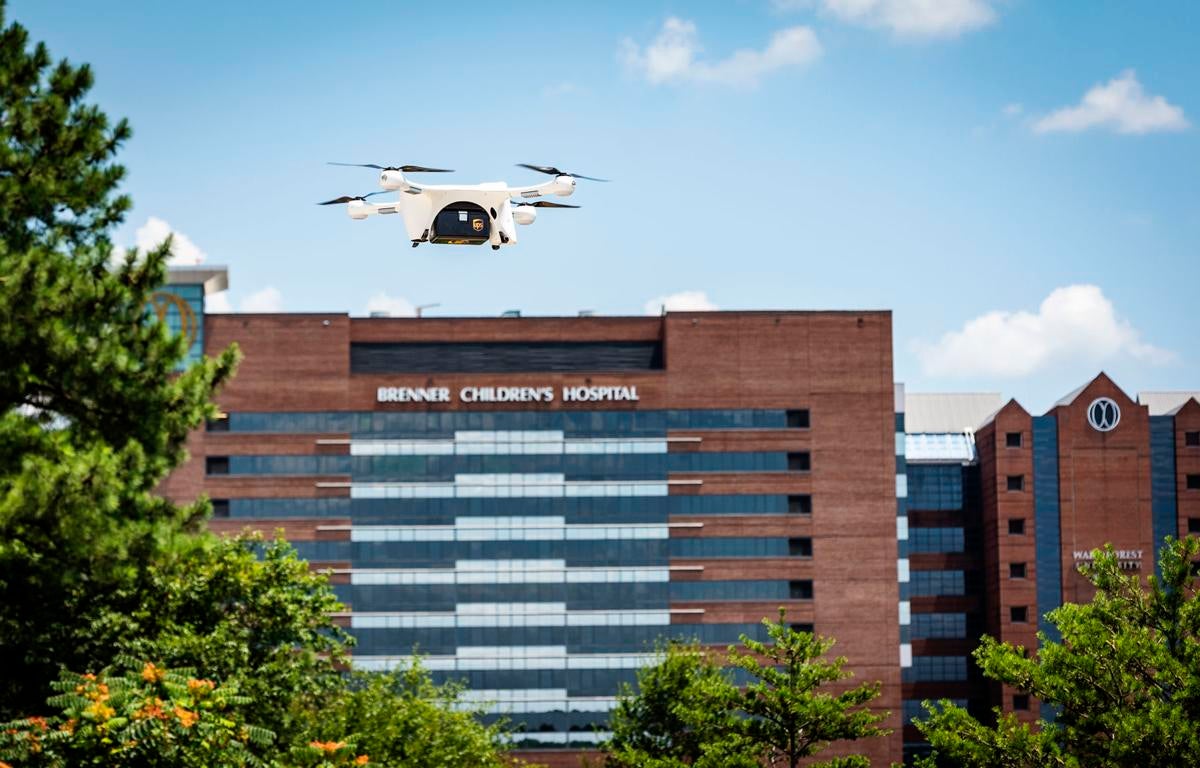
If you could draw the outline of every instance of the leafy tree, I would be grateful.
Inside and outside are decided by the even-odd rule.
[[[196,535],[183,538],[176,547],[153,562],[137,609],[129,614],[108,613],[103,617],[104,634],[118,637],[116,652],[138,658],[153,658],[170,666],[194,668],[201,677],[235,681],[241,692],[251,698],[244,708],[251,721],[277,732],[282,743],[303,742],[309,720],[322,708],[324,699],[344,687],[345,649],[351,638],[334,624],[330,614],[343,609],[323,574],[314,573],[283,538],[266,544],[259,534],[230,538]]]
[[[739,694],[720,658],[703,650],[698,644],[671,643],[660,647],[657,662],[638,671],[636,693],[631,686],[624,686],[610,721],[613,736],[606,746],[607,764],[621,768],[676,768],[680,766],[747,768],[757,768],[756,748],[746,739],[744,721],[735,712]]]
[[[304,741],[308,743],[327,743],[342,735],[358,750],[369,756],[372,764],[410,768],[506,768],[513,763],[505,754],[504,733],[501,725],[483,725],[477,716],[481,713],[461,698],[464,689],[456,683],[437,685],[418,661],[402,669],[387,673],[350,672],[348,685],[328,696],[310,721]]]
[[[181,461],[186,434],[214,411],[209,396],[234,370],[235,349],[175,374],[184,353],[184,340],[170,335],[145,308],[150,293],[163,283],[170,241],[141,258],[115,258],[108,233],[128,209],[129,200],[115,192],[124,170],[112,160],[130,131],[123,121],[111,126],[102,111],[84,100],[93,80],[89,68],[63,62],[53,65],[43,44],[31,46],[24,28],[6,23],[0,0],[0,635],[5,671],[0,677],[0,717],[13,717],[40,709],[60,668],[93,669],[112,661],[118,638],[105,632],[104,615],[136,611],[148,577],[145,566],[185,524],[206,514],[206,502],[179,508],[151,493],[167,472]]]
[[[1095,560],[1081,569],[1097,590],[1089,604],[1066,604],[1047,614],[1062,634],[1058,643],[1039,633],[1040,651],[1031,659],[1024,650],[986,637],[974,656],[985,675],[1042,700],[1043,710],[1056,712],[1052,720],[1042,719],[1032,726],[998,712],[996,725],[984,725],[947,701],[926,705],[931,717],[916,723],[935,750],[923,765],[1038,767],[1042,766],[1155,767],[1195,765],[1200,754],[1200,597],[1196,563],[1200,553],[1200,539],[1190,537],[1181,541],[1169,539],[1161,552],[1160,577],[1140,578],[1122,571],[1112,547],[1094,552]]]
[[[880,683],[865,683],[836,695],[819,690],[821,686],[849,678],[853,674],[843,669],[846,657],[837,657],[830,661],[822,659],[836,641],[792,629],[785,621],[785,613],[781,608],[778,622],[765,621],[770,640],[765,643],[742,636],[743,650],[730,649],[730,663],[745,672],[752,680],[742,691],[739,707],[748,717],[746,725],[749,738],[757,745],[764,760],[771,766],[785,765],[794,768],[803,760],[823,750],[830,742],[854,740],[885,735],[890,732],[877,726],[888,714],[872,712],[867,705],[879,695]],[[839,766],[865,766],[870,764],[865,756],[852,755],[810,765]]]

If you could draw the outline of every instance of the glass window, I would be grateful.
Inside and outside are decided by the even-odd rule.
[[[794,600],[809,600],[813,599],[813,580],[794,580],[789,582],[789,597]]]
[[[1196,490],[1200,489],[1200,474],[1186,474],[1186,488],[1190,490]]]
[[[806,451],[802,452],[787,453],[787,471],[801,471],[806,472],[811,470],[811,456],[810,452]]]
[[[1200,431],[1187,431],[1185,434],[1185,446],[1192,447],[1200,446]]]
[[[911,553],[937,553],[960,552],[964,551],[964,544],[963,527],[909,527],[909,549]]]
[[[960,510],[963,505],[963,491],[964,479],[962,466],[958,464],[915,464],[909,463],[906,468],[907,486],[907,501],[909,509],[923,511],[939,511]]]
[[[1006,442],[1005,443],[1007,448],[1018,448],[1022,446],[1022,432],[1007,432],[1005,438]]]
[[[788,428],[799,429],[808,429],[810,426],[810,413],[808,409],[801,409],[797,410],[790,410],[786,412],[786,423]]]
[[[913,659],[913,665],[902,669],[902,682],[953,681],[965,681],[967,677],[967,658],[963,656],[918,656]]]
[[[1188,519],[1188,530],[1189,534],[1195,534],[1200,533],[1200,518],[1192,517]]]
[[[912,613],[910,625],[912,638],[917,639],[946,638],[967,638],[967,622],[965,613]]]
[[[1016,711],[1028,711],[1030,707],[1030,698],[1028,694],[1014,694],[1012,698],[1012,708]]]
[[[226,499],[212,499],[211,502],[213,512],[212,513],[214,518],[226,518],[230,516],[230,502]]]
[[[206,431],[211,432],[225,432],[229,431],[229,419],[227,414],[221,414],[214,418],[206,421]]]
[[[787,510],[789,514],[812,515],[812,499],[810,495],[791,495],[787,497]]]
[[[1026,623],[1028,620],[1028,608],[1025,606],[1012,606],[1010,609],[1010,617],[1012,622],[1017,623]]]
[[[799,538],[791,538],[788,540],[789,556],[796,557],[808,558],[812,557],[812,541],[811,537],[801,537]]]
[[[1022,562],[1020,563],[1010,563],[1010,578],[1015,579],[1022,579],[1026,578],[1026,564]]]
[[[1006,481],[1006,487],[1008,491],[1020,491],[1024,490],[1024,475],[1008,475]]]
[[[672,557],[686,558],[729,557],[776,557],[787,556],[789,551],[787,539],[770,537],[691,537],[670,539],[670,552]]]
[[[929,570],[927,571],[914,571],[910,572],[909,590],[910,596],[915,597],[950,595],[959,596],[965,594],[965,579],[963,570]]]
[[[1008,520],[1008,532],[1012,535],[1023,535],[1025,531],[1025,520],[1022,518],[1017,518]]]
[[[226,456],[208,456],[206,459],[206,475],[222,475],[229,474],[230,470],[230,459]]]

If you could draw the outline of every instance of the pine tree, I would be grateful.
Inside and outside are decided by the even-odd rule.
[[[167,472],[183,459],[186,435],[214,411],[209,396],[234,370],[235,349],[176,374],[185,346],[146,310],[148,296],[164,282],[169,240],[142,258],[115,255],[109,232],[129,208],[129,199],[116,192],[124,170],[114,162],[115,151],[131,134],[124,120],[112,126],[102,111],[84,101],[93,79],[89,68],[62,61],[53,65],[44,44],[31,45],[23,27],[6,21],[0,0],[0,655],[5,667],[0,679],[0,718],[40,709],[61,666],[84,670],[111,658],[116,639],[104,631],[103,615],[135,609],[147,562],[188,522],[206,514],[206,502],[180,509],[151,493]]]

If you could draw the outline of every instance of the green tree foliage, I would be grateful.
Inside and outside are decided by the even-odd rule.
[[[453,683],[437,685],[418,661],[409,666],[390,673],[350,673],[347,685],[333,692],[321,703],[318,716],[311,719],[303,742],[328,742],[341,737],[352,742],[357,750],[369,756],[372,765],[395,766],[399,768],[503,768],[513,764],[505,755],[504,732],[500,725],[484,726],[479,719],[480,709],[462,699],[463,686]]]
[[[1090,604],[1067,604],[1047,614],[1062,634],[1058,643],[1039,633],[1040,651],[1032,658],[1023,649],[986,638],[974,655],[985,675],[1041,700],[1056,716],[1029,726],[999,712],[996,725],[984,725],[947,701],[927,706],[931,717],[917,723],[936,752],[924,765],[1039,767],[1043,766],[1152,767],[1195,765],[1200,758],[1200,597],[1196,563],[1200,555],[1200,539],[1190,537],[1182,541],[1168,540],[1161,553],[1160,576],[1144,579],[1123,572],[1111,547],[1096,552],[1094,561],[1081,569],[1097,590]]]
[[[117,651],[131,657],[156,659],[170,666],[192,668],[205,678],[234,681],[251,700],[244,709],[252,721],[275,731],[284,743],[303,739],[309,719],[327,697],[344,686],[345,648],[350,639],[333,621],[330,614],[344,609],[330,589],[326,576],[312,572],[284,539],[265,543],[260,535],[229,538],[196,535],[182,538],[175,549],[164,553],[152,566],[136,612],[105,615],[106,634],[119,637]]]
[[[206,512],[205,503],[180,509],[151,493],[166,472],[181,460],[185,438],[212,410],[210,395],[234,370],[234,350],[174,375],[185,347],[146,311],[147,296],[163,282],[169,242],[140,259],[114,259],[108,230],[120,220],[130,202],[115,191],[124,171],[112,159],[130,131],[123,121],[112,127],[100,109],[83,101],[93,80],[88,67],[52,62],[43,44],[31,47],[24,28],[6,23],[0,4],[0,551],[0,654],[6,669],[0,680],[0,717],[13,717],[41,706],[61,665],[80,670],[110,659],[116,639],[95,626],[104,613],[135,610],[146,576],[143,566],[185,522]]]
[[[880,693],[880,683],[864,683],[836,695],[819,689],[823,686],[850,678],[852,674],[844,669],[845,656],[828,661],[823,658],[836,642],[832,639],[794,630],[786,622],[782,608],[778,622],[765,621],[770,641],[762,642],[742,636],[743,650],[730,650],[730,664],[745,671],[752,681],[742,691],[740,707],[747,716],[747,733],[769,766],[785,765],[794,768],[803,760],[823,750],[832,741],[848,741],[885,735],[890,732],[877,726],[888,714],[871,711],[868,706]],[[809,765],[842,766],[867,766],[870,762],[860,754]]]
[[[770,640],[764,643],[742,636],[742,649],[729,648],[726,667],[696,646],[668,646],[656,665],[638,672],[638,691],[624,690],[612,720],[613,738],[606,747],[609,761],[623,768],[676,768],[680,766],[796,766],[836,741],[850,741],[888,734],[876,725],[888,715],[871,711],[868,705],[879,695],[880,683],[866,683],[834,695],[821,687],[851,677],[844,669],[845,658],[824,659],[835,641],[792,629],[781,609],[778,622],[764,621]],[[808,765],[843,767],[870,765],[865,756],[853,755]],[[750,682],[739,689],[730,674],[739,669]]]
[[[758,768],[755,746],[745,737],[744,721],[736,712],[739,694],[720,658],[694,644],[673,643],[660,647],[657,662],[638,671],[636,691],[628,685],[624,687],[610,721],[612,736],[606,748],[608,765],[624,768],[677,768],[681,766],[704,768]]]

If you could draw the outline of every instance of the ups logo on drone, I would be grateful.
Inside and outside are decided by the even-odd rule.
[[[484,220],[476,218],[472,220],[472,229],[476,232],[482,232],[484,225]]]

